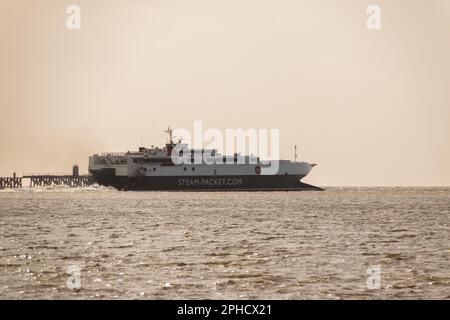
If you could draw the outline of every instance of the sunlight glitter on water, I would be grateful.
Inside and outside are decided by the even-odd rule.
[[[87,299],[93,298],[168,299],[182,298],[235,299],[296,299],[449,298],[450,272],[450,188],[329,188],[323,192],[258,192],[246,193],[120,192],[112,189],[95,186],[81,190],[58,187],[0,193],[0,299],[54,298]],[[368,267],[381,266],[381,287],[375,291],[367,289]],[[80,270],[80,289],[72,290],[67,287],[68,266],[78,266]]]

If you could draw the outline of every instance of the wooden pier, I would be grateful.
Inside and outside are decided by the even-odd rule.
[[[13,177],[0,177],[0,189],[5,189],[7,188],[12,189],[21,188],[22,186],[22,178],[20,178],[16,177],[16,172],[15,174],[14,172]]]
[[[79,175],[79,169],[76,164],[73,168],[72,175],[66,175],[62,174],[58,175],[52,174],[33,174],[23,175],[23,177],[16,177],[16,173],[13,174],[13,177],[0,177],[0,189],[4,189],[9,188],[9,189],[22,188],[22,179],[29,179],[30,183],[29,186],[30,188],[37,187],[42,187],[54,185],[58,186],[81,187],[85,187],[93,184],[94,180],[92,176],[88,175]]]
[[[92,177],[90,176],[81,176],[75,177],[68,175],[60,175],[62,176],[54,175],[33,175],[27,176],[22,177],[30,180],[30,187],[41,187],[54,185],[58,186],[62,185],[72,187],[84,187],[93,184]]]

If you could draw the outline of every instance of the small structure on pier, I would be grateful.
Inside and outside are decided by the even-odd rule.
[[[20,188],[22,187],[22,178],[20,178],[16,177],[16,173],[14,171],[13,176],[14,177],[0,177],[0,189],[4,189],[9,188],[11,189]]]
[[[72,173],[72,177],[79,177],[79,167],[76,163],[74,166],[73,164]]]

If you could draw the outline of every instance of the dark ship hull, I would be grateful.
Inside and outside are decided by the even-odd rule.
[[[117,189],[122,190],[173,191],[300,191],[311,190],[318,191],[324,189],[303,183],[300,180],[305,176],[293,175],[270,175],[224,176],[140,176],[132,177],[115,175],[115,170],[111,168],[105,168],[97,170],[90,170],[95,182],[104,186],[111,186]]]

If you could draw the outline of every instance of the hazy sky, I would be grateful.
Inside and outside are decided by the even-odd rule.
[[[72,163],[79,163],[83,171],[87,170],[88,156],[94,152],[136,150],[142,138],[145,145],[165,143],[164,126],[192,128],[194,120],[202,120],[207,128],[280,128],[282,158],[293,158],[293,145],[298,144],[300,159],[319,164],[304,181],[319,185],[450,185],[450,0],[395,0],[377,1],[355,0],[106,0],[0,0],[0,175],[36,171],[69,171]],[[81,6],[81,31],[71,31],[66,28],[66,8],[70,3]],[[382,8],[382,30],[368,31],[366,9],[371,3]]]

